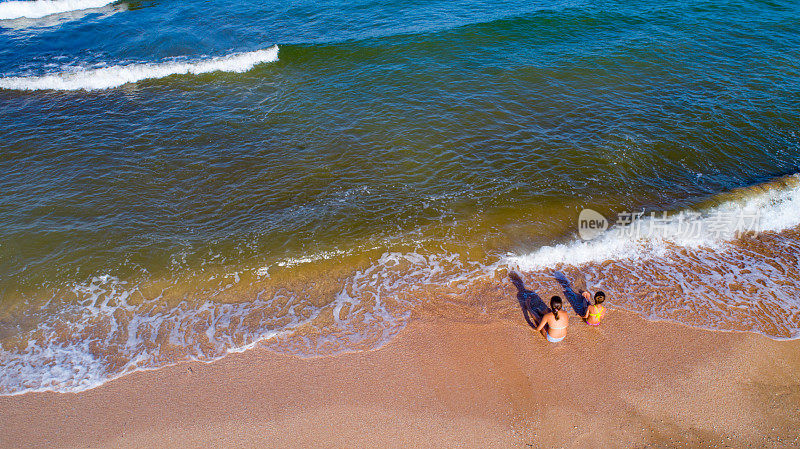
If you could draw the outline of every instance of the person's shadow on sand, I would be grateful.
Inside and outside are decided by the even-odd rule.
[[[564,295],[574,311],[580,316],[584,316],[588,308],[589,304],[585,298],[579,292],[574,290],[570,282],[563,273],[556,271],[553,274],[555,278],[563,288]]]
[[[532,291],[525,288],[524,282],[518,273],[510,272],[509,277],[512,283],[517,289],[517,299],[522,310],[525,320],[534,330],[544,315],[550,311],[549,307],[546,305],[539,295]]]

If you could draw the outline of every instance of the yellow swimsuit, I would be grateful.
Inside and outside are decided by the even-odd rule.
[[[600,324],[600,321],[604,313],[604,307],[602,306],[595,305],[595,310],[600,310],[594,313],[590,313],[587,315],[591,318],[594,317],[597,321],[596,323],[592,323],[587,320],[587,324],[591,325],[596,326]]]

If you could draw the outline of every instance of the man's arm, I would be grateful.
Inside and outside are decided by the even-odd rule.
[[[583,297],[587,302],[587,306],[586,311],[582,318],[587,319],[588,319],[589,313],[589,307],[591,307],[591,296],[590,292],[586,291],[584,291],[581,293]]]

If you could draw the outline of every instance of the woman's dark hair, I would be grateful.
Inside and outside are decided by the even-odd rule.
[[[605,299],[605,293],[601,291],[599,291],[594,294],[595,304],[599,304],[602,303]]]
[[[558,311],[561,310],[562,306],[562,299],[558,296],[553,296],[550,301],[550,306],[553,312],[554,316],[557,321],[558,318]]]

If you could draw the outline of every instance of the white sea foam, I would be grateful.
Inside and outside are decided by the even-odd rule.
[[[212,361],[232,352],[240,352],[259,344],[281,351],[313,356],[376,348],[388,341],[403,328],[413,306],[414,296],[408,294],[426,286],[442,286],[458,291],[486,270],[483,265],[464,261],[456,254],[427,254],[387,252],[365,269],[356,271],[342,280],[340,290],[325,304],[314,291],[293,292],[280,288],[266,295],[264,289],[253,298],[231,303],[215,300],[216,296],[230,291],[232,277],[235,285],[242,282],[237,271],[208,278],[220,284],[207,300],[185,300],[176,306],[165,300],[165,290],[155,297],[145,298],[143,292],[151,289],[123,281],[111,275],[96,276],[69,289],[77,298],[68,300],[60,311],[43,310],[41,316],[30,317],[39,321],[37,328],[18,337],[24,344],[0,348],[0,395],[12,395],[32,391],[76,392],[92,388],[133,371],[152,369],[186,360]],[[335,323],[319,324],[316,320],[324,313],[333,315]],[[296,336],[298,327],[312,333]],[[251,286],[240,285],[249,292]]]
[[[0,88],[16,90],[91,90],[108,89],[143,80],[163,78],[173,75],[201,74],[219,71],[239,73],[246,72],[259,64],[278,61],[278,45],[269,48],[255,51],[193,61],[167,61],[159,63],[149,63],[122,65],[98,68],[86,68],[72,69],[40,76],[21,76],[0,78]]]
[[[348,251],[338,250],[325,251],[297,258],[288,258],[277,263],[277,266],[282,267],[292,267],[298,265],[325,260],[340,256],[347,255]]]
[[[23,17],[7,20],[0,20],[0,27],[15,30],[22,32],[27,32],[59,26],[68,22],[80,20],[90,15],[94,15],[99,19],[103,19],[128,10],[128,5],[125,3],[118,3],[95,8],[84,9],[53,14],[37,18]]]
[[[184,302],[176,307],[166,307],[159,297],[147,299],[142,305],[130,299],[141,294],[138,286],[128,284],[112,275],[95,276],[86,283],[73,286],[72,291],[78,298],[77,303],[66,307],[56,314],[47,314],[35,329],[26,336],[27,346],[22,350],[0,347],[0,394],[12,395],[33,391],[48,391],[75,392],[93,388],[109,380],[134,371],[155,368],[185,360],[213,361],[231,352],[242,351],[264,341],[285,335],[298,326],[313,320],[319,312],[317,308],[298,316],[293,308],[285,308],[286,297],[257,298],[249,302],[229,304],[206,301],[194,307]]]
[[[5,20],[21,18],[39,18],[55,14],[89,9],[102,7],[113,3],[118,0],[37,0],[33,1],[12,1],[0,2],[0,20]]]
[[[531,270],[555,266],[559,264],[581,265],[587,263],[661,256],[671,247],[677,246],[689,248],[707,247],[716,248],[744,232],[780,231],[800,225],[800,175],[793,175],[785,187],[766,190],[747,198],[729,201],[703,211],[696,212],[684,211],[667,216],[660,213],[645,216],[631,224],[614,226],[594,240],[584,241],[577,239],[563,244],[542,247],[531,253],[506,257],[504,262],[514,269]]]

